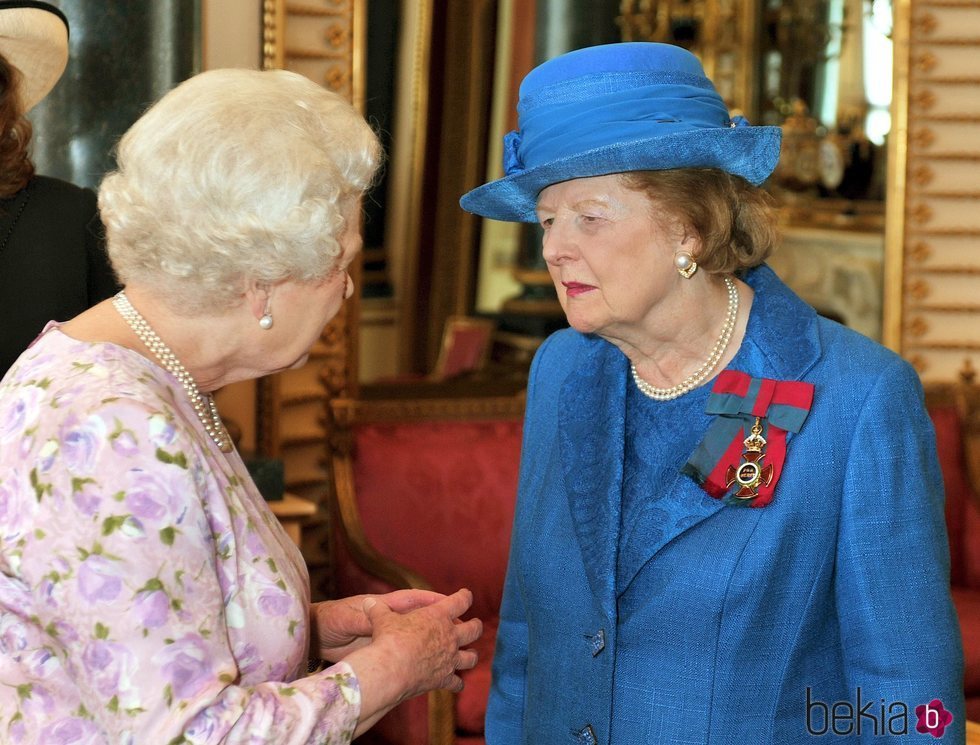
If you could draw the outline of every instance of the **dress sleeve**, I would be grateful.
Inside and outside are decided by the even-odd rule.
[[[240,684],[243,662],[235,660],[229,640],[229,627],[249,623],[250,619],[234,618],[224,604],[220,572],[229,570],[217,558],[229,549],[214,540],[206,507],[215,483],[208,479],[196,444],[173,418],[128,399],[105,402],[93,412],[60,414],[30,473],[33,528],[20,555],[20,575],[32,597],[38,618],[32,620],[54,640],[50,650],[68,672],[75,689],[53,694],[78,697],[76,713],[107,732],[112,743],[348,743],[352,737],[361,706],[358,683],[350,667],[343,663],[291,682],[271,681],[248,686]]]
[[[950,593],[948,546],[945,526],[942,481],[935,450],[935,439],[917,375],[905,362],[896,361],[880,373],[862,407],[848,456],[836,560],[835,590],[848,686],[851,696],[860,688],[864,700],[874,699],[875,712],[882,698],[885,706],[907,706],[909,731],[914,731],[919,718],[917,707],[943,708],[954,716],[944,735],[951,743],[964,740],[963,661],[959,628]],[[867,727],[862,735],[877,743],[893,741]],[[886,709],[890,715],[900,709]]]

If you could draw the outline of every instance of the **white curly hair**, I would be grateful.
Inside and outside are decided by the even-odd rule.
[[[99,190],[99,207],[105,224],[109,257],[121,283],[140,282],[152,288],[175,310],[191,314],[229,308],[238,303],[248,280],[271,284],[286,279],[302,281],[321,279],[333,270],[341,251],[338,240],[345,228],[345,216],[370,183],[380,160],[380,143],[370,127],[345,99],[292,72],[225,69],[204,72],[178,85],[150,108],[125,134],[117,147],[117,169],[104,177]]]

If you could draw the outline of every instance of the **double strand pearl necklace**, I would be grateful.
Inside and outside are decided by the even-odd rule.
[[[134,308],[124,292],[120,291],[113,299],[113,305],[143,344],[150,350],[164,368],[178,379],[188,396],[193,408],[207,433],[223,453],[232,452],[232,442],[223,424],[212,396],[201,392],[194,379],[172,351],[160,338],[138,311]]]
[[[715,369],[728,346],[734,330],[739,307],[739,296],[735,282],[727,275],[724,280],[728,293],[728,308],[722,332],[705,363],[683,381],[669,388],[658,388],[644,381],[639,375],[634,364],[630,363],[631,374],[636,385],[641,392],[650,398],[659,401],[667,401],[677,398],[699,386]]]

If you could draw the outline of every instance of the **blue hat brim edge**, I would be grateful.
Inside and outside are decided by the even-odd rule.
[[[779,159],[782,130],[775,126],[753,126],[747,127],[685,131],[657,137],[604,146],[523,170],[482,185],[463,195],[459,205],[466,211],[496,220],[519,222],[537,222],[536,207],[538,194],[547,186],[574,179],[635,171],[692,168],[715,168],[744,178],[755,186],[763,183],[775,169]]]

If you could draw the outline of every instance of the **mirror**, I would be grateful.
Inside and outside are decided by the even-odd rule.
[[[426,377],[434,368],[449,318],[472,312],[472,295],[476,274],[473,264],[478,251],[477,219],[459,210],[458,196],[485,178],[487,137],[498,1],[486,0],[448,4],[435,14],[432,0],[366,0],[367,58],[383,56],[382,63],[366,62],[365,112],[391,112],[387,127],[391,137],[383,180],[369,199],[364,288],[370,288],[361,305],[359,380]],[[387,293],[376,292],[377,270],[382,259],[386,270]],[[395,59],[389,72],[381,68]]]
[[[361,284],[360,379],[369,380],[392,376],[405,369],[399,337],[405,338],[406,324],[414,322],[415,314],[412,299],[416,292],[420,234],[419,225],[423,210],[424,162],[428,138],[429,63],[431,48],[432,0],[368,0],[365,7],[363,112],[380,136],[387,157],[376,183],[364,201],[364,242]]]

